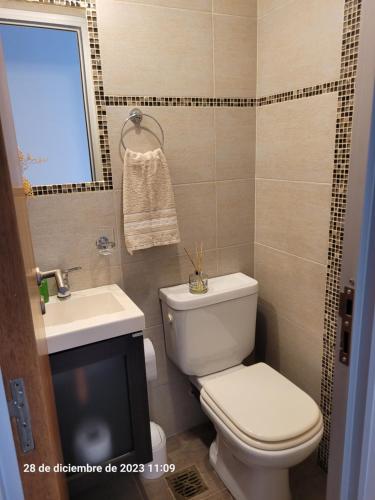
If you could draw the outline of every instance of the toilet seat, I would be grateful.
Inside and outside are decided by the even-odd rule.
[[[320,432],[323,426],[322,416],[318,406],[308,395],[283,376],[264,363],[254,365],[216,377],[203,382],[201,393],[202,406],[207,406],[216,417],[223,423],[244,443],[258,449],[274,451],[283,450],[294,447],[309,440]]]

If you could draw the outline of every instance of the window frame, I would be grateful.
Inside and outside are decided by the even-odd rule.
[[[77,33],[78,46],[80,61],[81,79],[87,137],[90,161],[91,181],[86,181],[82,180],[82,183],[103,181],[103,172],[99,136],[99,131],[92,70],[90,45],[86,18],[79,16],[69,16],[69,15],[4,8],[0,8],[0,24],[11,24],[21,26],[25,26],[65,30]],[[62,185],[61,181],[53,184]],[[33,185],[36,189],[39,185]]]

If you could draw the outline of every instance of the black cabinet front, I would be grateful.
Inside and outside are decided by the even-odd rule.
[[[50,355],[51,366],[57,411],[65,465],[92,465],[114,463],[148,463],[152,458],[143,341],[142,333],[123,336],[87,345]]]

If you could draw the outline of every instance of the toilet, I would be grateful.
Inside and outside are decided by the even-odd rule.
[[[202,408],[216,428],[217,434],[209,452],[210,462],[222,480],[236,500],[291,500],[289,481],[289,468],[303,461],[317,448],[323,433],[323,420],[319,407],[312,398],[286,378],[265,363],[246,366],[241,363],[254,349],[258,286],[257,281],[241,273],[210,279],[208,293],[200,295],[190,294],[187,284],[160,289],[167,355],[198,389]]]

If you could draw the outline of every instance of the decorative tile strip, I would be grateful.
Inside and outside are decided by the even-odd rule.
[[[98,123],[99,133],[99,142],[101,153],[102,172],[103,176],[104,189],[112,189],[112,177],[109,142],[104,93],[104,89],[102,75],[102,67],[100,55],[100,50],[95,2],[90,2],[91,7],[86,7],[86,16],[88,28],[89,40],[91,51],[91,59],[95,97],[96,103]],[[89,183],[96,185],[97,183]]]
[[[105,95],[105,104],[109,106],[170,106],[177,107],[181,106],[196,107],[256,107],[261,106],[319,95],[326,93],[337,92],[349,83],[346,81],[339,80],[301,89],[298,89],[260,98],[213,97],[170,97],[162,96],[158,97],[154,96],[117,96]]]
[[[151,96],[115,96],[105,95],[105,104],[109,106],[167,106],[180,107],[184,106],[189,107],[255,107],[257,104],[257,99],[255,98],[218,97],[169,97],[163,96],[159,97]]]
[[[344,22],[341,67],[341,77],[342,83],[338,92],[338,101],[332,193],[329,238],[328,260],[326,284],[323,351],[322,364],[321,399],[321,405],[324,421],[324,433],[319,449],[319,462],[324,469],[328,468],[329,449],[331,425],[335,350],[337,325],[337,315],[339,306],[340,283],[344,230],[344,221],[346,210],[351,143],[355,82],[357,67],[361,6],[361,0],[345,0]]]
[[[317,85],[276,94],[269,96],[257,98],[257,106],[262,106],[277,103],[293,100],[310,97],[327,93],[336,92],[340,87],[341,83],[338,79],[337,81],[330,82]]]
[[[104,191],[109,189],[108,185],[103,181],[91,181],[93,182],[76,183],[64,184],[44,185],[32,186],[32,192],[34,196],[46,195],[65,194],[71,193],[80,192]]]

